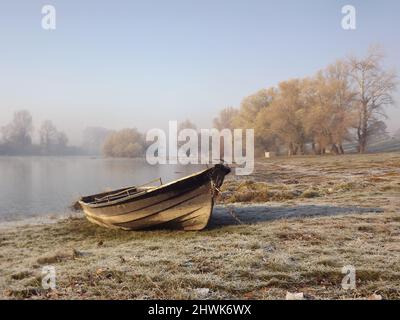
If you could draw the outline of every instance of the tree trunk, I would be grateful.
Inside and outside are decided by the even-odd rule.
[[[332,144],[331,150],[332,154],[333,152],[336,156],[339,152],[339,150],[337,146],[335,145],[337,144]]]
[[[317,152],[315,142],[312,142],[312,151],[316,156]]]
[[[304,155],[305,153],[304,145],[302,142],[299,146],[299,149],[300,155]]]
[[[292,143],[289,143],[288,148],[288,156],[292,156],[294,154],[293,145]]]
[[[368,109],[367,102],[363,102],[362,105],[362,113],[361,128],[359,128],[358,132],[359,144],[359,148],[358,146],[359,153],[364,153],[366,152],[368,133]]]

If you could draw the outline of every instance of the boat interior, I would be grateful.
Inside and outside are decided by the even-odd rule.
[[[97,204],[106,203],[110,201],[113,201],[125,198],[133,195],[140,194],[144,193],[152,189],[156,188],[156,186],[145,187],[141,187],[131,186],[133,187],[128,187],[116,190],[101,193],[85,197],[84,196],[81,200],[84,202],[88,204]]]

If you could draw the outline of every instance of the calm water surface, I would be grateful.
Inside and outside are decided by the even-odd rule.
[[[108,159],[89,157],[0,157],[0,221],[21,219],[29,217],[55,215],[62,215],[69,212],[68,207],[81,196],[132,185],[140,185],[157,178],[161,177],[164,183],[184,176],[205,168],[200,166],[161,165],[153,166],[148,165],[144,160],[130,159]]]

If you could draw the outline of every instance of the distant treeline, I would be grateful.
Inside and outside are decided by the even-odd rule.
[[[12,122],[0,128],[0,155],[69,155],[103,155],[111,157],[140,157],[144,156],[146,147],[144,134],[135,129],[123,129],[119,131],[115,131],[99,127],[88,127],[83,132],[83,142],[81,146],[68,146],[68,136],[63,132],[58,130],[50,120],[45,120],[36,132],[34,129],[32,116],[28,110],[19,110],[14,113]],[[33,143],[33,138],[34,134],[38,134],[38,143]]]
[[[91,154],[102,154],[108,157],[122,157],[137,158],[144,157],[148,146],[154,142],[152,141],[146,141],[146,135],[135,128],[126,128],[118,131],[114,131],[99,127],[91,127],[84,130],[84,149],[88,151]],[[186,129],[196,129],[196,127],[189,119],[179,123],[178,130]]]
[[[266,151],[292,155],[311,153],[322,154],[329,152],[342,155],[345,149],[343,145],[347,142],[356,143],[358,152],[363,153],[367,151],[368,144],[373,140],[387,136],[385,120],[385,107],[394,104],[393,96],[397,83],[396,73],[383,67],[383,56],[377,48],[371,48],[366,56],[361,58],[355,57],[339,60],[312,76],[300,79],[292,79],[281,82],[275,87],[263,89],[243,99],[239,108],[230,107],[223,109],[213,121],[213,126],[218,129],[255,129],[255,150],[260,156]],[[92,155],[104,155],[110,157],[143,157],[149,143],[145,141],[145,135],[134,128],[128,128],[117,131],[99,127],[87,127],[83,133],[83,144],[79,147],[68,146],[68,139],[65,133],[58,131],[51,121],[45,120],[39,128],[39,144],[32,144],[32,136],[33,132],[32,117],[28,111],[17,111],[11,123],[1,128],[0,154],[59,155],[87,154]],[[187,128],[197,129],[191,121],[187,120],[179,124],[179,130]]]
[[[0,155],[75,155],[81,153],[80,148],[68,146],[68,139],[65,133],[57,130],[51,121],[47,120],[43,122],[39,129],[39,144],[33,144],[32,140],[32,136],[34,132],[32,117],[29,111],[23,110],[14,113],[13,121],[1,128],[0,151]]]

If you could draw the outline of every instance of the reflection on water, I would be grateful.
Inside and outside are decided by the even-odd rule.
[[[66,213],[70,204],[81,196],[132,185],[140,185],[157,178],[161,177],[164,183],[184,176],[205,168],[201,166],[190,166],[168,165],[150,166],[144,160],[130,159],[108,159],[84,157],[0,157],[0,220],[10,220],[43,215]]]

